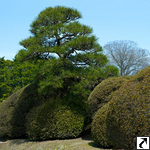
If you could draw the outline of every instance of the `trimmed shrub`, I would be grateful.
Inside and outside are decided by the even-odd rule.
[[[94,115],[97,111],[99,109],[108,102],[109,102],[111,98],[111,94],[117,90],[126,82],[130,80],[133,76],[125,76],[123,77],[112,77],[104,80],[98,85],[97,85],[90,95],[88,99],[88,101],[92,117],[94,116]]]
[[[14,93],[5,100],[4,102],[0,103],[0,138],[8,137],[8,136],[10,132],[11,127],[10,126],[10,122],[14,108],[15,103],[16,105],[18,94],[19,96],[19,91],[18,91]]]
[[[103,147],[107,148],[112,146],[108,140],[107,129],[106,123],[107,115],[109,108],[109,106],[110,102],[113,102],[111,101],[109,101],[109,102],[101,107],[97,112],[93,118],[91,131],[93,139],[94,142],[101,147]]]
[[[135,77],[134,81],[138,79],[139,80],[143,80],[145,78],[149,77],[150,70],[150,66],[147,67],[139,71],[135,76]]]
[[[42,105],[32,109],[28,115],[28,120],[26,125],[27,127],[27,133],[30,140],[41,140],[56,139],[60,139],[73,138],[78,137],[83,130],[84,125],[84,121],[85,117],[84,116],[81,108],[74,105],[75,106],[67,105],[66,101],[55,99],[51,100],[46,102]]]
[[[136,145],[136,136],[149,136],[150,134],[150,82],[150,72],[145,69],[142,71],[135,76],[133,80],[126,83],[113,95],[112,99],[113,103],[109,105],[109,110],[107,114],[107,121],[106,119],[107,125],[107,131],[109,136],[108,140],[112,142],[110,143],[116,148],[135,149]],[[150,66],[146,68],[149,70]]]
[[[26,135],[26,130],[25,126],[26,120],[26,116],[30,109],[38,105],[44,101],[44,99],[43,99],[38,96],[37,87],[35,84],[30,84],[26,86],[14,93],[10,96],[2,103],[0,105],[0,136],[3,137],[16,138],[25,137]]]

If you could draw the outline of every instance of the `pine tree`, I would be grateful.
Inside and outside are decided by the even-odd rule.
[[[39,67],[39,69],[35,76],[35,82],[39,83],[39,92],[46,94],[50,93],[54,94],[53,90],[60,91],[56,93],[61,93],[60,96],[64,95],[64,93],[68,93],[72,91],[75,94],[79,94],[87,98],[87,97],[91,91],[89,87],[93,81],[100,77],[109,78],[108,74],[112,73],[117,76],[119,71],[115,66],[107,65],[108,61],[107,57],[102,53],[102,47],[98,44],[97,39],[92,33],[92,29],[88,26],[81,24],[78,20],[82,18],[81,13],[76,10],[76,9],[58,6],[53,8],[49,7],[39,13],[38,17],[32,22],[30,31],[33,35],[28,38],[23,40],[19,43],[25,48],[19,51],[15,57],[16,60],[21,62],[29,60],[33,61],[34,60],[38,61],[40,59],[45,60]],[[58,57],[58,59],[54,58],[51,54],[55,53]],[[52,57],[54,59],[48,59]]]

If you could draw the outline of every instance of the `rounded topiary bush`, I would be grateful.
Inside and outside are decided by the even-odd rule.
[[[17,91],[10,96],[3,102],[0,105],[0,137],[18,138],[27,136],[26,135],[26,130],[25,126],[26,120],[26,116],[30,109],[40,104],[40,103],[45,100],[43,98],[38,96],[37,86],[34,84],[30,84]]]
[[[17,101],[17,98],[19,94],[19,91],[18,91],[14,93],[5,100],[4,102],[0,103],[0,138],[8,137],[10,132],[11,126],[10,127],[10,122],[12,115],[13,109],[14,111],[14,106]]]
[[[111,143],[108,141],[107,128],[106,123],[107,115],[109,108],[109,104],[113,102],[111,101],[108,102],[108,103],[104,105],[98,110],[93,118],[91,131],[93,140],[94,142],[95,143],[101,147],[106,147],[104,148],[112,147]]]
[[[109,110],[107,114],[107,118],[106,122],[107,126],[107,131],[109,136],[108,139],[115,148],[135,149],[136,137],[137,136],[149,136],[150,134],[150,126],[149,128],[150,122],[150,71],[148,74],[148,71],[144,78],[135,77],[135,79],[126,83],[117,91],[115,93],[112,98],[113,104],[112,102],[109,106]]]
[[[26,125],[27,127],[27,133],[30,140],[40,140],[55,139],[74,138],[80,135],[80,134],[83,130],[84,124],[84,120],[85,118],[82,111],[80,107],[74,105],[73,107],[62,100],[54,99],[53,100],[51,99],[52,100],[46,102],[42,105],[38,107],[32,109],[28,115],[28,120]]]
[[[150,70],[150,66],[147,67],[139,71],[138,72],[135,76],[136,79],[142,80],[147,77],[149,76]],[[135,80],[135,79],[134,78],[134,80]]]
[[[126,82],[130,80],[133,76],[125,76],[123,77],[113,77],[103,80],[100,84],[95,87],[95,88],[91,93],[88,99],[88,101],[92,117],[94,116],[94,115],[97,111],[99,109],[109,101],[110,99],[111,94],[117,90]]]

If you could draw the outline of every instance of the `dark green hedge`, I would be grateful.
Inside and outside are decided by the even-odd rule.
[[[37,87],[35,84],[30,84],[26,86],[14,93],[10,96],[3,102],[0,105],[0,137],[18,138],[27,136],[26,135],[26,130],[25,126],[26,122],[26,116],[29,111],[29,110],[43,102],[44,100],[41,96],[41,98],[38,96]]]
[[[83,130],[85,117],[84,116],[81,108],[74,106],[74,107],[67,105],[66,104],[66,103],[61,100],[58,100],[54,99],[49,101],[38,107],[32,109],[28,115],[27,130],[28,137],[32,140],[40,140],[55,139],[74,138],[80,135],[80,134]]]
[[[112,145],[114,149],[115,148],[126,149],[136,149],[136,136],[149,136],[150,134],[149,126],[150,124],[150,67],[147,67],[137,73],[132,79],[121,86],[118,90],[114,92],[109,103],[105,104],[101,109],[99,109],[94,118],[92,124],[92,133],[94,141],[100,145],[106,146],[108,145]]]

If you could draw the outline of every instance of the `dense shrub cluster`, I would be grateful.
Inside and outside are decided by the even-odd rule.
[[[36,84],[30,84],[21,89],[14,93],[3,102],[0,105],[0,138],[5,137],[18,138],[22,137],[27,136],[32,140],[62,139],[78,137],[83,131],[88,119],[89,112],[93,115],[92,125],[91,129],[94,142],[101,146],[106,147],[112,147],[115,149],[119,148],[130,149],[135,149],[136,136],[146,136],[150,135],[149,125],[150,123],[150,91],[149,93],[150,85],[150,66],[138,72],[136,76],[122,77],[113,77],[105,80],[100,83],[93,91],[89,97],[89,103],[90,109],[94,110],[95,116],[92,111],[90,112],[86,103],[84,97],[83,98],[70,92],[63,97],[59,97],[55,98],[50,96],[46,97],[39,95]]]
[[[110,101],[104,105],[98,110],[93,119],[92,124],[92,135],[95,143],[105,147],[109,146],[113,146],[113,148],[123,148],[127,150],[131,149],[135,149],[136,145],[136,136],[146,136],[150,135],[149,125],[150,123],[150,91],[149,93],[150,87],[150,67],[147,67],[139,72],[134,76],[127,82],[126,82],[117,90],[112,94],[111,95]]]
[[[37,90],[37,84],[30,84],[19,90],[6,99],[6,101],[0,104],[0,138],[8,137],[11,138],[17,138],[28,137],[32,140],[58,139],[59,138],[73,138],[79,136],[82,132],[86,123],[87,117],[87,104],[83,101],[77,95],[73,95],[70,93],[63,97],[62,98],[58,97],[54,99],[54,97],[50,97],[50,95],[46,98],[39,94]]]

